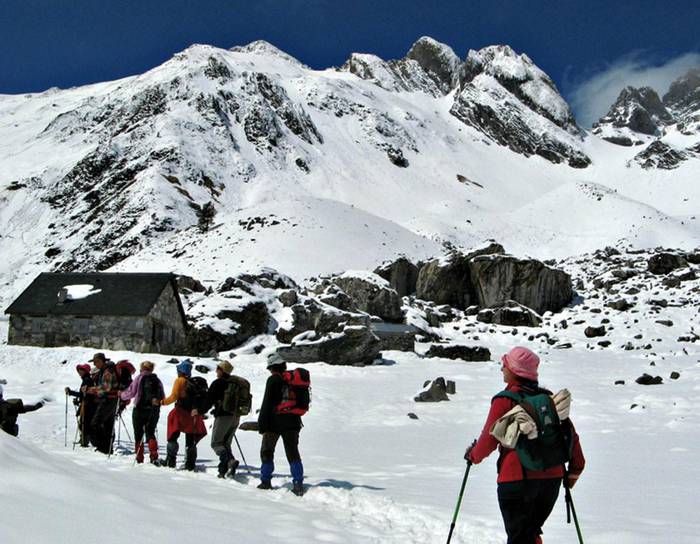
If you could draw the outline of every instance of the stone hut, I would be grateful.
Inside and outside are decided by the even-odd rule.
[[[187,327],[186,316],[177,290],[174,275],[166,273],[41,273],[5,311],[10,317],[9,323],[8,344],[14,344],[47,347],[78,345],[103,349],[166,353],[180,353],[184,350]]]

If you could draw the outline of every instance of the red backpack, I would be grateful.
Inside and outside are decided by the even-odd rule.
[[[282,401],[276,408],[276,414],[292,414],[302,416],[306,414],[310,408],[311,398],[311,393],[310,374],[306,369],[300,368],[288,371],[284,371],[281,375],[285,382]]]

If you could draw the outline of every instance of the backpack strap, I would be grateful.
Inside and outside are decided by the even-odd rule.
[[[493,397],[493,399],[500,398],[507,398],[514,401],[519,406],[529,415],[535,424],[539,434],[542,431],[540,419],[533,406],[529,403],[525,401],[524,395],[512,391],[504,390]]]

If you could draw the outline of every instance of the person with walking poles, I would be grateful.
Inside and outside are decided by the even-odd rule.
[[[219,362],[216,369],[216,378],[211,384],[208,391],[209,403],[213,408],[214,423],[212,428],[211,447],[219,458],[218,473],[218,478],[233,477],[239,464],[232,450],[232,444],[240,419],[239,406],[244,394],[249,394],[249,385],[247,381],[236,376],[232,376],[233,366],[230,362],[225,360]]]
[[[478,464],[499,447],[497,490],[499,504],[509,544],[542,544],[542,528],[556,502],[563,481],[569,499],[569,490],[573,487],[584,468],[585,462],[578,436],[569,418],[570,393],[565,389],[555,395],[539,386],[538,379],[539,356],[527,348],[515,347],[502,357],[502,373],[506,388],[494,396],[485,424],[478,440],[466,449],[465,458],[469,463]]]
[[[97,370],[94,380],[95,384],[87,389],[87,394],[92,395],[95,405],[95,411],[90,424],[91,430],[90,439],[93,445],[99,452],[111,455],[113,445],[115,420],[118,406],[118,394],[115,364],[107,360],[103,353],[96,353],[93,357],[93,363]]]
[[[91,369],[90,364],[77,364],[76,370],[81,380],[81,384],[77,391],[72,390],[68,387],[64,388],[67,396],[73,397],[73,402],[76,407],[76,416],[80,438],[79,442],[81,447],[88,447],[90,443],[90,423],[95,411],[95,405],[92,396],[87,395],[87,390],[95,385],[91,373]]]
[[[19,433],[19,429],[17,421],[19,415],[35,411],[43,407],[46,401],[44,400],[34,404],[26,404],[20,399],[5,399],[3,385],[0,383],[0,429],[16,438]]]
[[[258,418],[258,432],[262,434],[261,455],[261,482],[257,488],[265,490],[272,489],[271,481],[274,470],[274,454],[277,443],[281,436],[293,481],[292,492],[300,497],[304,492],[304,469],[298,447],[300,431],[302,427],[301,415],[308,410],[308,373],[306,373],[306,406],[295,406],[295,400],[291,399],[289,382],[294,373],[286,371],[286,363],[277,352],[267,355],[267,368],[271,374],[267,380],[263,399]],[[303,384],[298,391],[303,391]]]
[[[125,391],[120,392],[120,401],[125,402],[133,400],[132,422],[133,422],[136,459],[136,463],[143,464],[145,455],[144,434],[148,446],[150,463],[158,465],[159,461],[158,445],[155,433],[160,414],[160,402],[165,397],[162,382],[154,372],[154,363],[144,360],[140,365],[140,372]]]
[[[176,458],[179,448],[178,441],[181,433],[185,434],[186,449],[185,464],[185,469],[191,471],[195,470],[197,455],[196,445],[207,433],[202,416],[207,410],[207,391],[206,382],[202,377],[191,378],[192,364],[189,360],[184,360],[176,366],[178,376],[174,382],[171,394],[159,402],[164,406],[176,403],[168,416],[167,429],[167,449],[165,465],[172,468],[176,467]]]

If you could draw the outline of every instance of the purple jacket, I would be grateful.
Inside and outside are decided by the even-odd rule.
[[[126,390],[120,393],[120,397],[122,401],[128,401],[133,399],[135,407],[138,405],[142,394],[142,381],[145,376],[152,374],[152,371],[146,370],[142,370],[139,375],[135,378]],[[163,396],[162,385],[161,383],[161,397]]]

